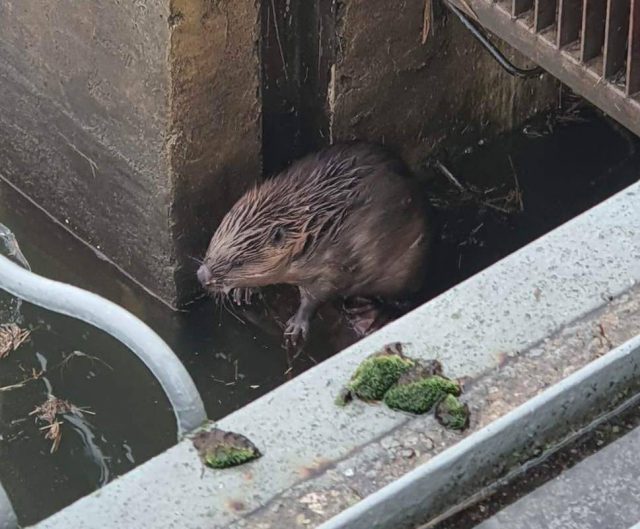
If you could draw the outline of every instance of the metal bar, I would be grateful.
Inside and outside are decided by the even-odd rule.
[[[512,0],[512,15],[517,17],[521,15],[527,11],[533,8],[533,0]]]
[[[582,5],[581,0],[560,0],[558,12],[558,26],[557,45],[561,48],[577,40],[580,36],[581,22],[581,11]]]
[[[44,278],[25,269],[6,257],[0,255],[0,288],[24,300],[58,313],[73,317],[95,326],[110,334],[124,344],[143,361],[161,385],[171,404],[176,418],[179,438],[201,425],[207,418],[204,406],[195,384],[179,359],[163,340],[143,322],[121,307],[97,295],[74,286]],[[11,233],[7,228],[0,224],[0,239]]]
[[[402,527],[415,526],[417,521],[429,520],[440,514],[444,505],[456,505],[488,483],[500,477],[502,464],[516,452],[531,447],[534,439],[536,444],[554,443],[558,436],[558,428],[566,427],[570,424],[578,429],[597,420],[597,416],[607,412],[612,398],[622,391],[633,391],[637,385],[636,377],[640,369],[640,335],[589,364],[488,426],[474,433],[415,469],[324,523],[317,529],[358,529]],[[631,394],[628,404],[637,404],[639,394]]]
[[[629,14],[630,4],[629,0],[608,0],[607,6],[604,51],[604,59],[603,74],[605,78],[610,78],[619,72],[623,66],[625,61],[629,22]]]
[[[623,91],[610,83],[600,82],[601,76],[598,72],[584,67],[579,61],[569,60],[558,51],[554,44],[545,38],[539,38],[523,24],[514,23],[510,13],[497,9],[481,0],[464,0],[471,4],[479,22],[484,28],[522,53],[576,92],[636,134],[640,137],[640,99],[626,97]],[[451,0],[458,6],[462,5],[460,0]]]
[[[631,7],[629,33],[629,40],[627,62],[626,91],[627,95],[632,95],[640,91],[640,2],[637,0],[632,0]]]
[[[535,32],[539,32],[551,26],[556,21],[557,4],[557,0],[535,0],[534,11],[534,28]]]
[[[602,49],[604,42],[605,19],[606,11],[606,0],[584,0],[583,7],[581,52],[580,56],[582,62],[589,61],[602,53]]]

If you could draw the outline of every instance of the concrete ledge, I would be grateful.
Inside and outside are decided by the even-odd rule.
[[[635,429],[539,488],[479,525],[476,529],[511,529],[516,527],[531,529],[590,529],[631,527],[640,517],[640,479],[640,461],[637,456],[637,449],[640,442],[640,427]]]
[[[640,278],[640,185],[636,184],[557,229],[350,348],[219,422],[219,426],[246,434],[266,453],[264,457],[248,466],[222,472],[204,470],[191,443],[187,440],[37,526],[41,528],[102,527],[107,523],[127,527],[278,527],[313,527],[397,478],[381,457],[392,449],[384,442],[396,432],[410,429],[436,439],[439,431],[432,419],[393,413],[383,407],[356,403],[344,409],[334,406],[334,396],[363,358],[390,341],[409,342],[409,354],[419,358],[439,358],[449,376],[466,376],[474,379],[466,398],[474,396],[474,384],[484,385],[485,399],[492,393],[489,384],[518,383],[522,387],[486,414],[475,408],[470,433],[507,413],[565,375],[563,362],[574,357],[575,349],[561,347],[567,336],[559,334],[555,340],[542,341],[591,313],[606,317],[607,302],[633,288]],[[395,471],[405,473],[461,439],[454,435],[431,442],[430,454],[407,458]],[[633,332],[622,313],[634,309],[635,295],[621,297],[622,312],[614,313],[620,328],[619,341],[625,341]],[[359,486],[344,482],[365,464],[370,465]],[[536,360],[536,356],[556,354],[557,365],[545,373],[545,358]],[[574,371],[603,352],[592,351],[571,367]],[[340,486],[329,487],[325,482],[341,478]],[[591,328],[594,321],[590,320],[577,328]],[[427,445],[426,437],[418,442]]]

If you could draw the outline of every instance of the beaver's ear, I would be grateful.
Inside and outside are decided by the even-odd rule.
[[[281,226],[276,226],[272,231],[270,235],[271,241],[274,246],[280,246],[284,243],[285,237],[285,229]]]
[[[292,250],[292,257],[294,260],[299,258],[305,255],[310,247],[313,239],[313,235],[307,232],[303,232],[298,236],[294,242]]]

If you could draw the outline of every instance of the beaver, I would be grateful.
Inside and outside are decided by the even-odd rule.
[[[355,141],[334,144],[295,162],[280,174],[257,185],[244,194],[225,216],[212,238],[196,276],[206,291],[215,295],[233,294],[236,301],[249,299],[253,289],[274,284],[297,285],[300,295],[299,309],[286,325],[285,340],[295,346],[307,339],[311,318],[321,304],[335,297],[401,300],[420,291],[424,283],[426,266],[430,251],[432,232],[426,200],[405,163],[384,147],[371,143]]]

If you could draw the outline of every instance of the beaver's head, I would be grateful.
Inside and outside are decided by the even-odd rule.
[[[235,288],[258,287],[279,283],[287,282],[293,261],[304,251],[305,231],[305,223],[296,204],[291,204],[292,197],[287,197],[281,186],[277,187],[269,181],[249,191],[237,202],[224,218],[211,240],[203,262],[197,273],[198,279],[205,289],[212,293],[227,293]]]

